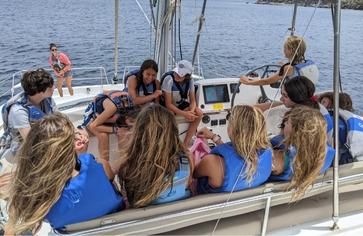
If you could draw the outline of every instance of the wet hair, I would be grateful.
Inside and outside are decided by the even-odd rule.
[[[57,47],[56,44],[52,43],[51,43],[49,45],[49,49],[50,51],[53,47]]]
[[[132,109],[128,109],[123,112],[122,111],[116,121],[116,125],[119,127],[125,127],[127,126],[126,121],[126,119],[136,120],[137,116],[140,112],[141,110],[141,106],[133,106],[133,108]]]
[[[290,36],[285,40],[284,47],[285,47],[290,50],[293,55],[291,56],[295,55],[294,59],[293,57],[291,62],[293,66],[294,65],[298,64],[304,61],[305,59],[304,55],[307,47],[306,44],[306,43],[302,37],[293,35],[295,36]],[[300,43],[300,47],[299,45]]]
[[[267,137],[266,124],[264,116],[262,112],[257,108],[251,106],[245,105],[239,105],[232,108],[231,114],[229,118],[229,122],[230,138],[233,145],[237,152],[244,160],[246,164],[246,171],[245,176],[249,182],[251,182],[256,171],[258,162],[258,152],[259,150],[268,148],[269,144]]]
[[[137,76],[137,79],[139,82],[142,81],[143,76],[143,72],[148,69],[153,69],[157,74],[158,70],[158,66],[157,64],[154,60],[150,59],[146,59],[148,60],[145,60],[142,64],[140,68],[140,70]]]
[[[342,92],[340,93],[339,94],[339,108],[342,109],[352,112],[354,111],[353,106],[352,100],[349,94]],[[323,98],[328,98],[331,102],[331,106],[326,108],[329,110],[335,109],[334,108],[333,106],[334,102],[334,93],[332,92],[325,92],[319,96],[319,100],[320,104]]]
[[[45,116],[42,120],[34,123],[31,128],[22,146],[18,152],[16,157],[17,161],[17,167],[13,176],[13,181],[10,188],[10,193],[8,205],[9,213],[9,227],[14,230],[15,234],[19,234],[27,230],[37,231],[40,227],[42,221],[46,216],[51,208],[58,200],[61,195],[67,181],[72,177],[72,173],[76,165],[76,154],[74,146],[75,137],[74,126],[68,118],[60,113],[57,112],[53,114]]]
[[[124,181],[128,199],[132,207],[142,207],[147,205],[154,200],[168,187],[172,184],[174,175],[179,166],[179,155],[187,152],[180,140],[177,126],[174,114],[173,114],[165,108],[157,104],[152,104],[143,108],[137,117],[134,125],[132,138],[121,153],[120,159],[127,160],[120,169],[118,176]],[[157,140],[157,145],[154,144]]]
[[[39,69],[25,72],[21,80],[21,85],[26,95],[32,96],[36,94],[41,92],[45,92],[46,90],[54,85],[54,81],[50,73],[41,68]]]
[[[290,79],[286,79],[286,80],[283,86],[290,100],[297,104],[304,105],[308,106],[312,108],[319,109],[319,105],[317,101],[315,101],[314,96],[313,98],[315,91],[315,86],[311,80],[304,76],[297,76]]]
[[[304,195],[309,186],[311,186],[319,175],[325,159],[326,153],[327,134],[326,133],[326,123],[324,118],[320,111],[304,106],[296,106],[288,113],[287,118],[290,119],[292,128],[290,133],[286,139],[286,146],[296,148],[296,155],[293,161],[293,176],[288,189],[295,189],[293,193],[292,200],[297,200]]]

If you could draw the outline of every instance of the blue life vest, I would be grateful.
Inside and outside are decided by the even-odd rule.
[[[78,175],[72,178],[67,182],[59,199],[51,208],[45,218],[54,229],[59,229],[69,224],[72,224],[93,219],[122,209],[123,205],[123,201],[121,197],[114,188],[111,182],[106,175],[102,165],[96,162],[93,155],[88,153],[83,153],[78,157],[80,162],[80,170]]]
[[[258,186],[266,182],[269,177],[271,173],[272,167],[272,149],[267,149],[258,151],[258,161],[256,171],[253,177],[251,182],[248,182],[244,172],[246,167],[244,159],[237,153],[231,142],[219,145],[213,149],[212,149],[211,153],[221,156],[224,160],[224,164],[225,168],[224,173],[224,178],[222,186],[218,188],[213,188],[209,186],[207,177],[198,178],[198,185],[197,189],[199,193],[221,192],[225,192],[238,191]],[[236,185],[235,184],[238,178],[238,181]],[[242,174],[242,176],[239,176],[241,172]]]
[[[145,85],[142,80],[141,83],[138,78],[140,71],[140,69],[136,69],[136,70],[131,71],[125,75],[124,82],[124,91],[128,92],[127,82],[129,78],[129,77],[134,76],[137,78],[137,83],[136,90],[138,94],[139,96],[142,91],[144,96],[145,96],[153,94],[156,90],[156,83],[154,80],[152,83]]]
[[[120,95],[123,91],[119,91],[115,90],[116,91],[112,91],[108,94],[98,94],[90,104],[85,108],[83,123],[79,126],[83,128],[87,126],[95,119],[96,119],[97,115],[102,113],[104,111],[103,102],[106,99],[110,99],[116,107],[117,109],[116,113],[123,113],[127,110],[133,109],[134,105],[133,104],[132,97],[127,95]]]
[[[326,122],[327,126],[327,135],[328,139],[331,139],[333,136],[333,121],[328,110],[321,104],[319,102],[319,107],[320,111],[324,118]]]
[[[294,76],[304,76],[310,80],[316,85],[319,79],[319,71],[317,65],[311,60],[305,60],[305,62],[298,64],[294,65]]]
[[[271,175],[269,179],[269,181],[287,181],[292,179],[293,175],[293,161],[296,155],[296,149],[293,147],[289,147],[289,148],[285,153],[285,163],[286,163],[284,171],[279,175]],[[333,161],[335,155],[335,151],[331,146],[327,145],[326,155],[324,161],[324,163],[321,169],[320,174],[323,174],[331,165]]]
[[[191,173],[190,172],[190,168],[189,161],[188,157],[183,154],[179,158],[179,167],[174,176],[172,186],[169,187],[161,193],[159,197],[152,202],[152,204],[160,204],[174,201],[184,199],[190,197],[191,193],[188,189],[188,181]]]
[[[175,81],[174,72],[175,71],[170,71],[168,72],[167,72],[161,77],[160,84],[161,87],[164,81],[167,76],[171,76],[173,80],[173,85],[178,91],[181,98],[179,101],[176,101],[177,106],[180,110],[184,110],[185,108],[189,107],[190,103],[188,101],[188,95],[190,87],[190,80],[185,83],[182,85]],[[165,102],[162,97],[160,104],[165,106]]]
[[[52,99],[51,97],[43,99],[40,104],[40,109],[36,106],[32,105],[29,101],[28,96],[23,93],[20,93],[9,100],[2,108],[1,113],[3,121],[3,128],[4,132],[0,140],[0,146],[4,149],[9,149],[12,140],[11,129],[9,126],[9,122],[8,120],[11,107],[15,104],[17,104],[21,106],[27,111],[28,115],[29,122],[30,124],[43,118],[47,114],[53,113]]]
[[[339,115],[346,125],[347,133],[346,137],[346,141],[344,144],[348,149],[350,153],[354,160],[355,159],[361,157],[363,157],[363,118],[348,111],[347,110],[339,109]]]

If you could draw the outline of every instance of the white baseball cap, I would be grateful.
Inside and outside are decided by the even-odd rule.
[[[175,72],[181,77],[183,77],[188,74],[190,74],[191,75],[193,71],[193,67],[191,63],[189,61],[185,60],[181,60],[173,70]]]

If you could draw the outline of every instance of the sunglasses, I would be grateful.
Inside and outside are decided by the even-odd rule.
[[[51,51],[57,51],[56,47],[55,49],[51,49]]]

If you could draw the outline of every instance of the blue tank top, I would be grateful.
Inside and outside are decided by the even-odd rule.
[[[53,228],[58,229],[64,227],[65,225],[77,223],[93,219],[122,209],[123,203],[121,196],[116,191],[104,171],[102,164],[97,163],[92,154],[84,153],[79,156],[80,166],[79,174],[71,179],[67,182],[59,199],[52,207],[45,218]]]
[[[199,193],[218,192],[231,192],[236,181],[241,171],[241,168],[245,169],[245,162],[243,158],[237,153],[231,142],[219,145],[212,150],[211,153],[221,156],[224,160],[225,169],[223,185],[219,188],[213,188],[209,186],[207,177],[198,178],[198,185],[197,189]],[[258,186],[264,183],[269,177],[271,173],[272,167],[272,153],[271,149],[266,149],[258,151],[258,162],[256,171],[251,182],[248,182],[246,176],[241,176],[238,181],[233,191],[238,191]],[[242,174],[244,174],[246,170],[242,170]]]
[[[287,181],[292,179],[293,175],[293,159],[295,158],[296,154],[296,149],[293,147],[291,147],[286,151],[285,156],[285,163],[287,163],[287,165],[285,165],[285,170],[279,175],[271,175],[269,179],[271,181]],[[323,166],[322,167],[319,174],[323,174],[331,165],[333,161],[335,154],[335,150],[327,144],[327,151]]]
[[[179,167],[174,176],[172,185],[162,192],[158,198],[151,203],[154,204],[160,204],[174,201],[184,199],[190,197],[191,193],[188,189],[188,182],[190,174],[190,169],[189,160],[184,154],[179,157]]]

